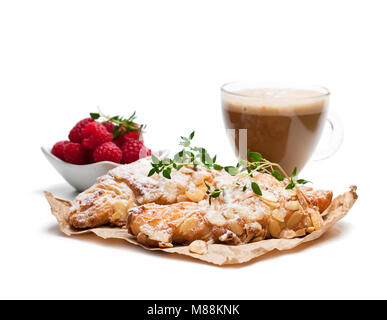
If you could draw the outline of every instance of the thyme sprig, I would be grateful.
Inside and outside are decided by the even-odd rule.
[[[302,179],[296,179],[297,175],[297,168],[295,168],[289,177],[280,165],[264,159],[260,153],[248,151],[247,158],[239,161],[236,166],[222,166],[216,163],[216,156],[211,157],[205,148],[191,146],[192,139],[194,138],[195,132],[193,132],[187,137],[181,136],[180,144],[184,148],[173,156],[173,158],[167,158],[162,160],[153,155],[151,163],[152,167],[148,174],[149,177],[156,173],[161,174],[167,179],[171,179],[171,173],[173,169],[179,170],[186,165],[192,166],[195,168],[200,165],[217,170],[224,170],[232,176],[239,175],[235,182],[222,188],[217,188],[213,189],[205,182],[207,189],[206,193],[208,196],[210,205],[213,199],[217,198],[223,194],[224,196],[226,190],[235,187],[240,187],[244,193],[250,187],[253,192],[258,196],[262,196],[262,192],[260,187],[257,182],[253,181],[254,174],[258,172],[270,174],[278,180],[287,182],[285,189],[293,189],[300,185],[304,185],[310,181]],[[251,180],[246,184],[246,178]]]
[[[143,133],[146,126],[142,124],[140,125],[134,121],[136,117],[136,110],[127,118],[118,115],[114,116],[104,115],[100,109],[98,113],[90,113],[91,118],[97,120],[101,118],[105,121],[111,122],[115,124],[113,128],[113,139],[117,139],[119,136],[124,135],[130,132],[139,132],[139,139]]]
[[[171,179],[170,175],[172,171],[172,169],[179,170],[186,165],[190,165],[196,168],[199,164],[203,165],[208,168],[213,168],[217,170],[222,169],[216,163],[216,156],[212,157],[209,154],[206,149],[198,147],[192,146],[191,142],[196,132],[192,132],[188,137],[181,136],[181,140],[179,144],[184,147],[182,150],[175,154],[173,158],[167,158],[162,160],[158,158],[154,155],[152,155],[152,162],[151,160],[152,169],[149,171],[148,176],[151,176],[156,173],[161,174],[167,179]]]

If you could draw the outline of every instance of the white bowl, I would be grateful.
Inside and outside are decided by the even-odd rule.
[[[107,161],[101,162],[85,165],[77,165],[68,163],[63,161],[51,153],[51,149],[46,147],[40,147],[43,153],[51,164],[62,176],[70,185],[80,192],[84,191],[95,183],[98,177],[106,174],[110,170],[120,165],[116,163]],[[163,158],[167,156],[168,152],[167,150],[164,150],[153,153],[160,158]]]

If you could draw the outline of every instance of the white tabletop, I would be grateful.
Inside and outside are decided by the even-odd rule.
[[[361,3],[321,1],[320,5],[308,1],[284,2],[252,2],[200,1],[192,5],[179,1],[129,4],[125,2],[110,4],[91,1],[55,3],[48,1],[24,1],[23,6],[10,2],[0,4],[0,53],[1,167],[0,298],[40,298],[215,299],[326,298],[387,298],[386,228],[387,222],[384,161],[386,157],[386,48],[384,31],[387,27],[383,7],[373,4],[365,16]],[[358,185],[359,199],[349,214],[320,239],[287,252],[275,252],[243,265],[218,267],[179,256],[147,251],[118,240],[101,240],[92,235],[68,237],[61,233],[42,194],[45,189],[62,198],[72,199],[76,193],[56,172],[42,155],[39,147],[65,138],[74,123],[100,107],[107,113],[129,114],[137,109],[138,120],[148,125],[145,141],[153,149],[176,149],[179,137],[196,130],[197,144],[217,154],[222,164],[234,160],[225,138],[219,106],[219,86],[225,82],[238,79],[279,80],[322,84],[332,90],[331,109],[341,115],[345,128],[345,140],[339,152],[323,162],[310,162],[301,175],[319,187],[332,189],[337,194],[346,191],[351,184]]]

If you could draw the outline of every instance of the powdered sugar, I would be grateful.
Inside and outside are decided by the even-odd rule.
[[[192,224],[199,223],[201,228],[208,230],[201,235],[209,238],[208,226],[212,226],[211,240],[235,244],[246,243],[254,239],[257,241],[270,235],[274,237],[286,237],[295,236],[313,228],[317,228],[318,223],[315,208],[308,208],[311,219],[302,212],[294,214],[298,207],[288,203],[299,201],[294,190],[285,190],[286,183],[267,174],[257,173],[251,178],[243,174],[232,176],[223,170],[219,171],[202,167],[193,168],[187,165],[179,170],[172,170],[170,180],[159,174],[147,175],[152,168],[149,157],[127,165],[120,166],[112,170],[106,175],[100,178],[98,184],[81,194],[75,199],[72,211],[73,225],[86,225],[107,224],[124,225],[128,214],[141,215],[144,211],[153,210],[146,215],[151,219],[153,214],[157,215],[156,226],[145,226],[139,232],[144,241],[152,240],[157,241],[152,232],[160,232],[165,228],[170,228],[169,224],[164,223],[163,212],[169,212],[171,223],[178,223],[173,221],[174,211],[179,212],[181,222],[195,212],[202,212]],[[225,191],[209,205],[206,183],[212,189],[218,188]],[[262,196],[256,195],[251,188],[251,179],[260,185]],[[141,210],[129,209],[137,205]],[[173,230],[168,230],[168,234],[172,237]],[[140,219],[136,223],[148,223]],[[294,225],[291,229],[287,223],[288,219],[290,224]],[[179,240],[186,236],[178,235]],[[162,205],[174,205],[169,208]],[[183,204],[175,206],[178,202]],[[154,205],[148,208],[149,204]]]

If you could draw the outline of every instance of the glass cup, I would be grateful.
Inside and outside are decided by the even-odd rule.
[[[225,84],[221,88],[222,108],[224,123],[236,154],[240,159],[245,159],[248,151],[253,151],[261,153],[263,157],[272,162],[278,163],[289,175],[296,166],[299,172],[311,158],[324,159],[334,154],[340,146],[343,138],[343,131],[338,118],[328,115],[329,91],[325,88],[317,86],[298,86],[283,84],[269,84],[250,82],[234,82]],[[323,129],[328,122],[331,133],[328,146],[319,146],[320,151],[316,153],[315,149],[321,137]]]

